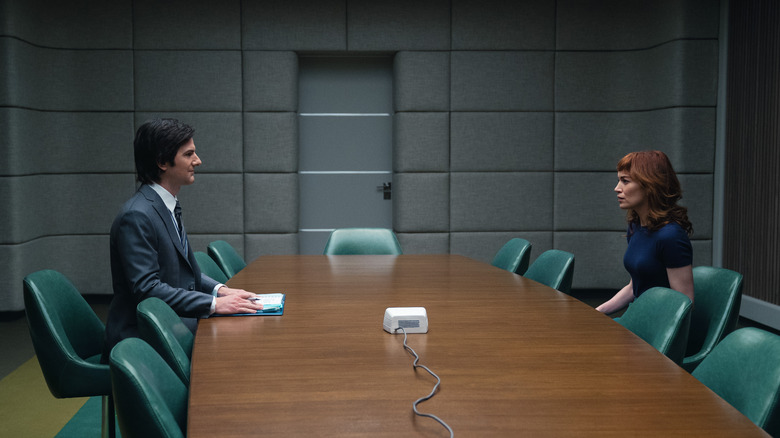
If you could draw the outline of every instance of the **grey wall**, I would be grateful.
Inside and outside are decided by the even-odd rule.
[[[718,2],[704,0],[636,2],[610,1],[468,1],[460,0],[396,1],[321,0],[223,1],[82,0],[65,4],[51,0],[5,0],[0,5],[0,276],[8,286],[0,294],[0,311],[23,309],[21,281],[25,274],[48,267],[64,272],[84,294],[111,293],[107,233],[118,207],[135,191],[131,140],[136,126],[150,116],[175,116],[195,126],[198,152],[204,162],[194,184],[181,192],[188,232],[196,251],[218,238],[231,242],[249,261],[262,254],[295,253],[298,246],[297,65],[299,53],[395,53],[394,226],[406,253],[453,252],[488,261],[508,238],[520,235],[534,243],[533,257],[552,247],[573,251],[577,257],[574,288],[619,287],[628,280],[622,269],[624,219],[612,192],[615,162],[628,151],[653,147],[667,151],[679,172],[695,229],[695,265],[711,263],[713,169],[718,43]]]
[[[402,51],[396,55],[395,177],[397,192],[394,226],[405,251],[460,253],[488,262],[505,241],[518,235],[534,243],[532,259],[546,249],[557,248],[575,253],[574,288],[620,288],[629,279],[622,267],[625,221],[612,191],[616,181],[615,164],[628,151],[659,148],[669,155],[680,175],[695,233],[693,242],[696,266],[712,263],[713,183],[717,87],[719,2],[695,1],[660,1],[646,2],[600,1],[470,2],[453,0],[450,49],[432,44],[429,50]],[[447,16],[438,23],[446,28]]]

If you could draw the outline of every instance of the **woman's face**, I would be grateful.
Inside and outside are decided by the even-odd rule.
[[[618,183],[614,190],[616,192],[620,208],[625,210],[628,209],[641,210],[646,202],[646,197],[640,185],[631,178],[628,172],[620,171],[618,173]]]

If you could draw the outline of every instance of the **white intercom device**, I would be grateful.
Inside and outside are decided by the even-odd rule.
[[[405,331],[407,334],[420,333],[427,333],[428,329],[428,321],[426,309],[423,307],[392,307],[385,310],[383,325],[384,330],[392,334],[401,334]],[[404,331],[396,330],[403,327]]]

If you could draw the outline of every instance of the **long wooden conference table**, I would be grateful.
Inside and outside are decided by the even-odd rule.
[[[309,437],[445,437],[450,433],[434,420],[413,415],[412,402],[429,394],[437,381],[426,372],[412,367],[413,356],[403,348],[403,335],[391,335],[382,329],[383,316],[387,307],[426,307],[429,321],[428,334],[408,334],[408,344],[420,355],[420,362],[441,377],[441,385],[435,397],[419,405],[419,411],[439,416],[460,437],[670,436],[749,437],[767,435],[752,422],[667,358],[620,325],[580,301],[522,277],[465,257],[453,255],[407,255],[395,256],[262,256],[231,279],[228,285],[260,293],[285,292],[286,304],[283,316],[214,317],[200,321],[193,350],[187,432],[190,437],[304,436]]]

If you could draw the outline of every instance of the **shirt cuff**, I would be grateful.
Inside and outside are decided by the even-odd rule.
[[[218,295],[218,289],[226,285],[219,283],[213,288],[212,292],[213,298],[211,303],[209,315],[213,315],[215,313],[216,309],[216,298]]]

